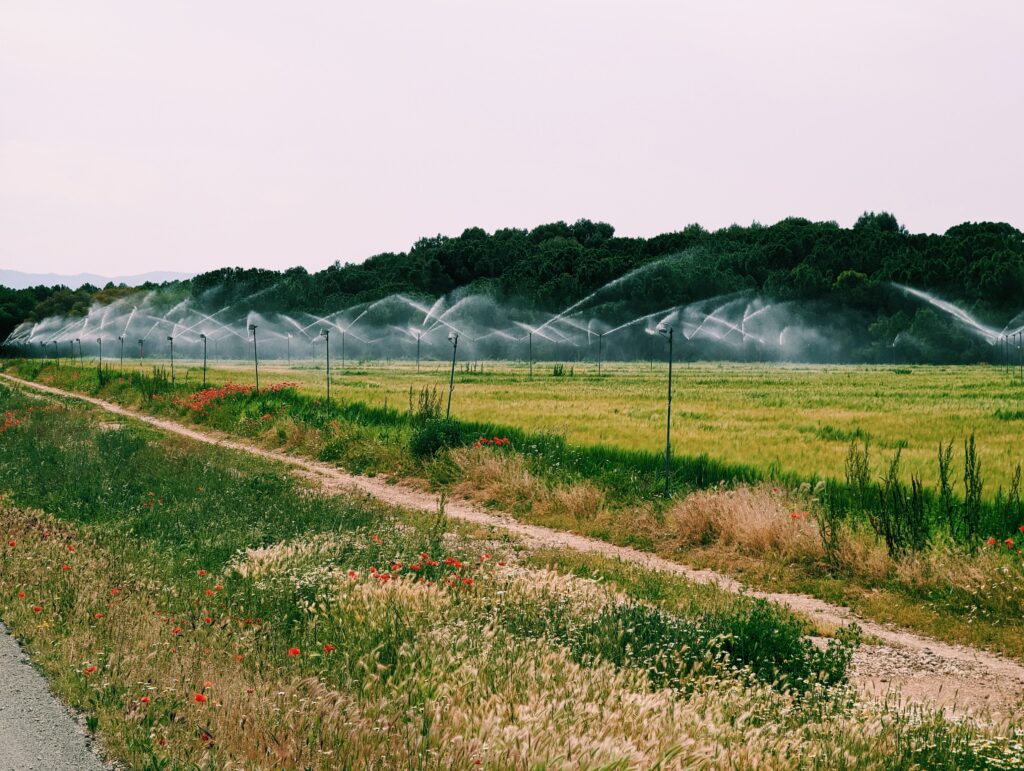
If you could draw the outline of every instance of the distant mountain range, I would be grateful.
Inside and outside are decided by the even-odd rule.
[[[169,281],[189,279],[196,274],[170,271],[153,271],[140,274],[124,276],[105,276],[89,273],[81,273],[70,275],[51,273],[30,273],[14,270],[0,269],[0,285],[18,289],[41,285],[48,286],[65,285],[72,289],[76,289],[84,284],[89,284],[101,288],[111,281],[116,285],[123,283],[129,286],[135,286],[148,282],[158,283]]]

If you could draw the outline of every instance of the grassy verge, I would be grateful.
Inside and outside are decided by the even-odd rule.
[[[11,415],[2,434],[0,529],[0,612],[64,699],[84,713],[115,756],[135,767],[508,767],[691,767],[997,767],[1012,749],[1013,738],[991,735],[971,723],[951,724],[937,716],[856,705],[843,685],[851,643],[838,638],[824,652],[809,644],[802,621],[774,606],[592,558],[548,554],[517,561],[509,544],[447,535],[443,516],[394,511],[361,499],[325,497],[298,484],[275,465],[212,447],[199,446],[26,399],[0,386],[0,407]],[[576,577],[601,568],[607,582]]]
[[[717,464],[705,457],[678,458],[673,477],[681,488],[699,492],[670,499],[651,494],[659,486],[660,460],[651,455],[604,448],[577,448],[552,435],[533,435],[493,426],[456,423],[452,437],[443,423],[431,419],[430,393],[410,397],[410,410],[367,406],[358,402],[328,405],[288,388],[253,393],[245,389],[219,387],[203,393],[174,387],[163,377],[97,375],[97,371],[24,362],[15,368],[23,376],[102,396],[153,413],[246,437],[260,444],[337,463],[353,471],[370,474],[385,473],[436,489],[449,489],[530,522],[579,533],[733,573],[761,588],[802,592],[850,605],[870,619],[894,623],[947,641],[985,647],[1024,660],[1024,639],[1014,633],[1024,608],[1024,567],[1018,547],[1007,548],[1001,539],[977,552],[938,533],[925,550],[893,554],[866,524],[869,510],[850,516],[823,515],[817,487],[792,477],[754,485],[762,476],[755,468]],[[976,516],[1009,521],[1016,515],[1006,497],[977,510]],[[831,483],[822,492],[846,500],[850,489],[835,490]],[[501,444],[475,442],[481,437],[509,439]],[[893,487],[886,500],[907,493]]]

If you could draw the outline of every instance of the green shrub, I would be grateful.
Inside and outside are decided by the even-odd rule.
[[[409,448],[412,455],[421,459],[433,457],[440,451],[460,446],[466,443],[461,427],[457,422],[446,419],[430,418],[420,422],[413,428],[410,439]]]

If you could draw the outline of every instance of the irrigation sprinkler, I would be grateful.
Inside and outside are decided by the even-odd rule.
[[[80,338],[76,338],[73,342],[78,344],[79,354],[79,368],[82,368],[84,361],[82,350],[82,346]],[[72,355],[74,355],[74,344],[72,344]]]
[[[256,335],[257,325],[253,324],[249,324],[248,329],[252,332],[252,336],[254,349],[254,356],[255,378],[256,382],[255,386],[257,395],[259,392],[259,380],[258,357],[257,339]]]
[[[326,382],[327,402],[330,403],[330,367],[329,344],[329,330],[325,329],[321,330],[320,334],[325,340],[326,370]]]
[[[167,341],[169,342],[170,356],[171,373],[172,387],[176,384],[175,372],[174,358],[173,347],[173,336],[168,336]]]
[[[454,389],[454,377],[457,353],[458,337],[458,333],[448,333],[448,339],[453,347],[453,351],[450,375],[449,393],[448,397],[446,415],[446,420],[450,418],[450,413],[452,397],[452,393]]]
[[[98,350],[98,370],[102,371],[102,338],[97,338]]]
[[[665,497],[669,496],[670,465],[671,453],[671,417],[673,350],[673,327],[663,325],[658,327],[658,332],[668,340],[668,384],[667,395],[666,440],[664,471]]]
[[[599,333],[598,336],[599,343],[598,362],[598,374],[600,378],[602,372],[603,354],[603,339],[604,333]]]
[[[529,379],[532,380],[533,368],[533,364],[532,341],[533,334],[532,330],[528,332],[528,336],[529,344],[528,342],[529,354]]]
[[[46,344],[44,341],[40,341],[40,345],[42,350],[42,354],[44,358],[49,358],[48,355]]]
[[[287,353],[287,362],[290,367],[291,364],[290,347],[291,337],[291,333],[287,333],[286,339]]]
[[[124,336],[119,334],[118,339],[120,346],[120,371],[123,375],[123,369],[124,347]]]
[[[1016,333],[1017,339],[1017,345],[1018,359],[1020,367],[1020,378],[1023,385],[1024,383],[1024,331],[1019,331]]]
[[[139,351],[139,363],[140,371],[143,365],[144,355],[144,338],[138,339]]]
[[[342,329],[341,332],[342,343],[341,347],[342,363],[342,369],[344,373],[346,366],[346,329]]]
[[[203,345],[203,375],[202,386],[204,390],[206,388],[207,374],[207,337],[204,332],[199,335]]]
[[[53,343],[55,348],[55,362],[57,366],[60,366],[59,345],[56,339]]]
[[[416,370],[418,374],[420,371],[420,348],[421,342],[422,332],[417,334],[416,341]]]

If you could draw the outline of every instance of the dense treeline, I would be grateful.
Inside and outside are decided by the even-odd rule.
[[[891,282],[905,283],[956,302],[978,317],[1001,327],[1024,308],[1024,233],[1005,223],[965,223],[938,235],[910,234],[890,213],[864,213],[852,228],[792,217],[773,225],[734,226],[712,232],[695,225],[647,239],[615,237],[612,225],[585,220],[547,224],[531,229],[502,229],[491,234],[473,227],[456,237],[421,238],[408,252],[378,254],[359,264],[335,264],[314,274],[300,267],[281,272],[256,269],[224,268],[164,287],[175,297],[188,293],[210,308],[248,301],[258,308],[324,313],[396,292],[436,296],[464,287],[525,307],[556,311],[633,270],[670,255],[682,255],[636,275],[618,297],[618,302],[653,310],[738,291],[754,292],[774,302],[796,301],[826,323],[839,311],[854,318],[877,345],[864,349],[863,358],[880,355],[884,343],[903,331],[924,342],[937,337],[961,351],[954,358],[972,359],[988,357],[990,346],[969,336],[951,320],[892,289]],[[57,314],[82,314],[91,302],[108,300],[127,289],[108,288],[4,290],[0,297],[0,339],[6,335],[17,321]]]

